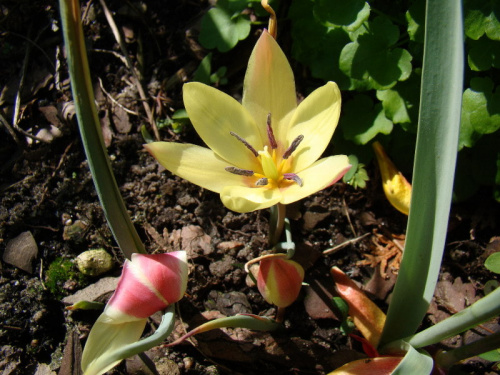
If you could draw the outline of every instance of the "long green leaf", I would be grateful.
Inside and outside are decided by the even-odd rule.
[[[433,295],[439,272],[445,240],[450,207],[457,151],[463,79],[463,33],[461,1],[457,0],[427,0],[424,55],[419,123],[416,148],[411,206],[407,230],[406,244],[402,262],[383,333],[381,343],[384,344],[413,334],[420,324],[427,310]]]
[[[145,253],[144,247],[131,221],[123,201],[115,179],[103,140],[93,92],[81,23],[80,5],[78,0],[60,0],[59,3],[72,90],[80,132],[95,186],[108,223],[115,238],[121,250],[128,259],[133,252]]]
[[[396,368],[390,375],[406,375],[410,374],[427,375],[431,374],[434,365],[434,361],[430,355],[424,351],[419,351],[414,348],[406,342],[399,342],[398,345],[406,353],[402,360]]]

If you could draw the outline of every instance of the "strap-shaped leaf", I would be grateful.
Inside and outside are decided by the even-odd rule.
[[[73,95],[80,132],[94,183],[102,206],[110,228],[121,250],[128,259],[133,252],[145,253],[144,247],[131,221],[117,185],[103,140],[93,92],[81,23],[80,4],[79,0],[59,0],[63,32]]]
[[[427,310],[435,289],[441,263],[447,229],[456,160],[460,119],[463,78],[463,31],[461,1],[457,0],[427,0],[426,25],[420,110],[414,170],[412,200],[407,230],[406,245],[397,282],[381,340],[382,345],[415,333]]]

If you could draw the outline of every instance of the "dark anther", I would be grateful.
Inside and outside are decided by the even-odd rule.
[[[258,153],[247,141],[235,133],[231,131],[230,134],[236,138],[241,142],[253,153],[255,157],[258,157],[259,154]]]
[[[291,155],[297,148],[304,138],[304,136],[302,135],[300,135],[295,138],[290,146],[285,152],[283,155],[283,159],[288,159]]]
[[[301,187],[303,186],[303,183],[301,179],[297,174],[291,173],[287,173],[283,174],[283,176],[285,179],[294,181],[296,183]]]
[[[264,186],[268,184],[268,179],[266,177],[262,177],[264,178],[260,178],[256,183],[256,186]]]
[[[251,170],[247,170],[234,167],[230,166],[226,167],[225,166],[225,170],[229,172],[238,175],[247,176],[251,176],[255,173]]]
[[[267,133],[271,148],[274,149],[278,148],[277,147],[277,143],[271,126],[271,113],[269,113],[267,117]]]

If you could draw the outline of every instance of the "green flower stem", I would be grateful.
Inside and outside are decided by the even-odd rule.
[[[92,85],[81,23],[80,4],[78,0],[59,0],[60,10],[72,90],[80,132],[94,183],[107,220],[115,239],[124,255],[130,259],[133,252],[145,253],[144,247],[132,223],[122,198],[113,173],[107,151],[103,141]]]
[[[269,240],[271,247],[275,246],[279,241],[284,227],[286,214],[286,206],[282,204],[278,203],[270,208],[269,233]]]
[[[500,287],[465,309],[450,317],[414,335],[407,337],[404,340],[414,347],[419,348],[437,343],[447,338],[463,332],[499,315],[500,315]]]
[[[454,364],[465,359],[500,348],[500,332],[487,336],[467,345],[448,351],[439,353],[436,358],[436,362],[440,367],[445,369],[450,368]]]

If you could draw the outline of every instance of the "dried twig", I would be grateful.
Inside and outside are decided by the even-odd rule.
[[[327,255],[335,252],[351,244],[353,244],[357,242],[371,234],[372,233],[366,233],[358,237],[345,241],[344,242],[329,249],[323,251],[323,255]]]
[[[136,86],[149,122],[153,130],[156,139],[159,140],[160,138],[157,126],[155,120],[148,102],[138,74],[131,61],[129,57],[122,38],[120,33],[111,13],[104,0],[100,0],[100,3],[104,11],[107,20],[113,33],[116,40],[119,45],[126,60],[126,64],[127,68],[131,71],[133,78],[135,87]]]

